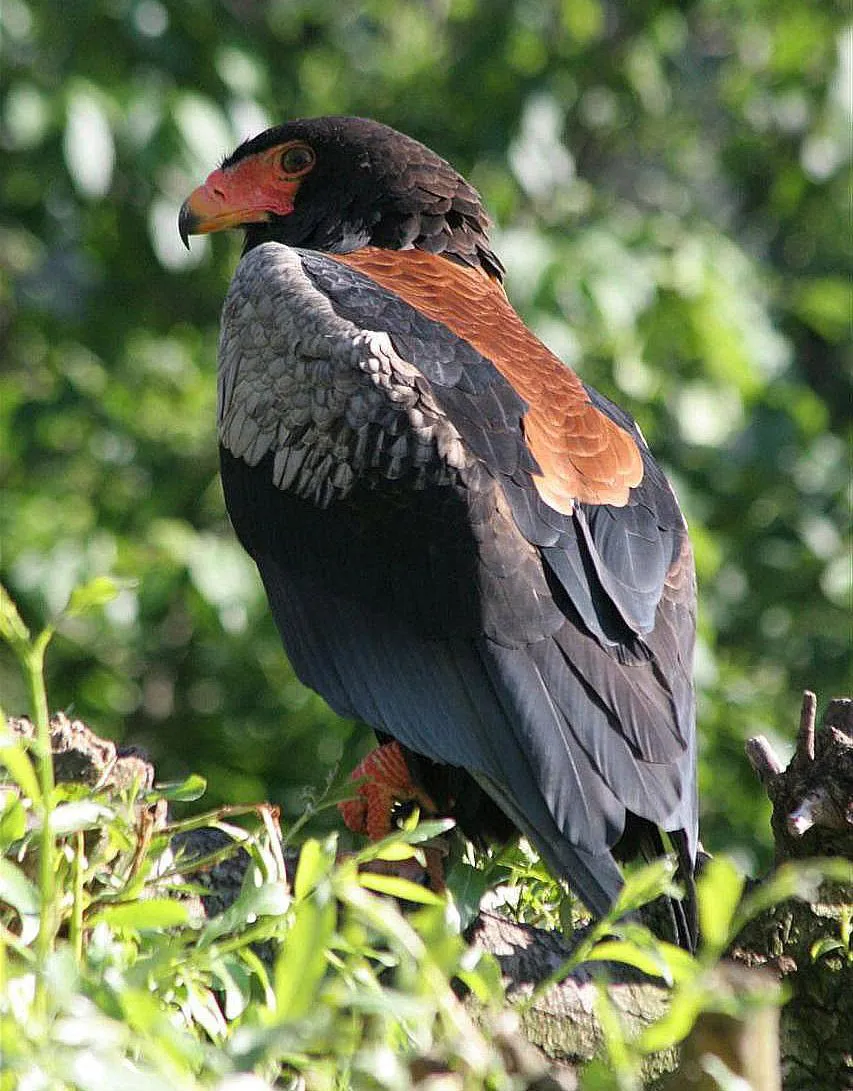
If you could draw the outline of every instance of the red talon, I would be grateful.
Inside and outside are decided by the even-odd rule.
[[[361,761],[350,776],[352,780],[366,779],[358,786],[356,798],[338,804],[338,808],[347,827],[354,832],[364,834],[372,841],[380,840],[392,831],[392,814],[395,803],[416,802],[424,812],[435,814],[435,807],[429,796],[414,784],[400,745],[395,741],[376,748]]]

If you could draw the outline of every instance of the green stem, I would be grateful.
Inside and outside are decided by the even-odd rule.
[[[83,831],[78,831],[75,836],[75,853],[73,879],[73,894],[72,913],[70,923],[70,939],[76,962],[79,968],[82,964],[83,941],[84,883],[85,875],[85,840]]]
[[[37,754],[37,769],[42,799],[42,824],[40,840],[40,858],[39,881],[41,902],[40,909],[40,924],[36,948],[39,965],[43,969],[52,950],[55,932],[55,844],[51,822],[55,782],[51,746],[48,707],[43,675],[45,650],[52,635],[52,628],[43,631],[33,643],[26,657],[25,665],[32,717],[36,732]],[[41,980],[36,1007],[44,1011],[46,1001]]]
[[[4,935],[0,931],[0,996],[7,996],[7,947]]]

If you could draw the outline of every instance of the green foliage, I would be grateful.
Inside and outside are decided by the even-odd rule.
[[[56,614],[77,582],[110,574],[126,580],[104,612],[67,618],[54,653],[54,693],[102,731],[146,747],[169,777],[201,771],[213,802],[273,799],[291,819],[305,814],[304,791],[353,766],[367,740],[301,687],[282,656],[255,574],[226,523],[216,473],[214,416],[217,315],[240,244],[234,238],[180,247],[174,222],[181,200],[240,138],[287,117],[332,112],[373,115],[424,139],[471,176],[495,214],[512,297],[533,327],[589,380],[633,412],[676,482],[693,531],[700,581],[701,617],[698,662],[704,836],[709,845],[767,859],[767,807],[742,756],[747,734],[792,734],[802,687],[827,698],[849,685],[848,358],[850,293],[845,215],[850,100],[843,14],[836,4],[651,0],[638,6],[591,0],[391,0],[205,5],[182,0],[93,0],[84,4],[7,0],[0,11],[0,150],[0,422],[2,577],[37,625]],[[0,687],[11,710],[26,697],[8,658],[0,660]],[[311,816],[314,833],[329,829],[328,811]]]
[[[402,877],[360,870],[365,864],[416,859],[424,866],[423,847],[449,828],[447,821],[416,822],[357,853],[338,855],[336,835],[304,842],[293,878],[286,874],[279,832],[268,808],[229,807],[153,829],[150,817],[168,799],[198,798],[201,778],[144,792],[139,782],[117,793],[75,784],[54,785],[47,725],[36,719],[36,735],[30,741],[0,732],[0,959],[0,1091],[27,1085],[69,1091],[128,1085],[137,1090],[235,1091],[309,1087],[318,1091],[411,1091],[425,1059],[454,1075],[458,1091],[513,1091],[529,1085],[490,1033],[490,1019],[506,1002],[495,959],[468,948],[460,936],[458,907]],[[633,870],[611,915],[586,930],[570,957],[521,1008],[582,964],[591,974],[601,969],[597,1009],[608,1064],[593,1062],[582,1077],[584,1088],[637,1088],[645,1058],[682,1040],[703,1011],[739,1015],[745,1004],[769,1001],[720,993],[711,975],[722,953],[748,921],[771,904],[792,897],[813,897],[820,881],[851,881],[847,860],[790,863],[742,900],[743,879],[729,861],[717,857],[699,880],[699,910],[704,939],[697,958],[658,940],[627,915],[672,889],[673,864],[666,859]],[[672,987],[668,1012],[635,1041],[627,1035],[605,989],[607,965],[624,963]],[[522,852],[493,859],[490,874],[524,882],[514,901],[520,918],[554,910],[565,892]],[[4,589],[0,588],[0,631],[15,652],[37,708],[47,704],[41,667],[53,626],[32,639]],[[240,851],[249,857],[237,897],[220,912],[202,911],[195,875]],[[226,845],[201,857],[175,847],[174,835],[208,826],[226,834]],[[103,607],[112,589],[99,580],[72,594],[67,613]],[[824,944],[812,957],[850,950],[850,920],[843,918],[839,943]],[[462,983],[480,1006],[476,1024],[455,994]],[[225,820],[243,809],[253,821],[241,828]],[[394,898],[410,903],[405,914]]]
[[[488,957],[474,958],[445,919],[445,902],[411,883],[357,870],[366,860],[395,861],[419,852],[418,844],[447,829],[447,823],[427,823],[338,861],[335,837],[304,843],[290,893],[275,831],[260,814],[249,828],[229,827],[221,811],[152,831],[145,817],[167,794],[157,790],[141,794],[139,784],[118,796],[78,785],[49,785],[50,751],[39,731],[31,746],[3,734],[0,821],[4,854],[0,861],[0,1033],[4,1045],[0,1075],[2,1091],[26,1084],[71,1089],[130,1085],[138,1089],[238,1087],[240,1074],[255,1073],[253,1087],[298,1086],[300,1074],[315,1088],[361,1087],[399,1089],[411,1087],[410,1059],[434,1049],[462,1075],[465,1089],[514,1087],[497,1051],[466,1015],[450,984],[458,976],[487,1007],[501,999],[500,976]],[[231,833],[231,843],[215,855],[220,861],[240,849],[252,857],[234,904],[204,920],[192,874],[212,858],[175,857],[170,841],[175,832],[205,825]],[[50,636],[31,641],[4,590],[1,631],[12,642],[31,687],[44,691],[42,675],[31,676],[34,645],[46,648]],[[102,583],[72,594],[69,613],[103,604],[109,597]],[[390,899],[371,892],[374,887],[426,904],[405,918]],[[258,943],[275,952],[272,973],[258,955]],[[171,795],[198,791],[192,781]]]

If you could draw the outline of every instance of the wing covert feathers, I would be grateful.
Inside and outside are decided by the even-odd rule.
[[[422,374],[397,354],[386,333],[364,329],[339,315],[306,275],[299,252],[272,242],[252,249],[239,264],[224,305],[219,350],[218,401],[219,440],[225,448],[252,467],[272,453],[274,483],[322,506],[348,494],[358,479],[400,481],[415,488],[448,482],[471,459],[451,421],[440,411]]]

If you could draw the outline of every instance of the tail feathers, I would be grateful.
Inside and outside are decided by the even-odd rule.
[[[662,925],[678,945],[692,953],[696,950],[698,938],[698,920],[694,874],[694,860],[687,831],[681,829],[667,833],[677,858],[676,878],[684,888],[684,896],[680,899],[671,898],[661,899]],[[646,861],[651,861],[665,854],[667,850],[660,831],[654,824],[629,813],[624,835],[613,849],[620,861],[638,857]]]
[[[567,879],[573,889],[595,915],[601,917],[611,910],[623,886],[623,879],[619,868],[610,853],[593,855],[571,844],[563,838],[554,843],[535,838],[537,847],[551,870]],[[693,862],[688,850],[688,840],[684,830],[669,834],[678,860],[677,879],[686,890],[682,899],[668,897],[660,899],[660,911],[652,914],[656,921],[662,915],[660,932],[663,938],[670,939],[690,953],[695,953],[698,939],[698,921]],[[649,823],[649,831],[653,831],[653,837],[644,838],[640,851],[643,858],[650,861],[664,855],[665,849],[659,831]]]
[[[537,849],[548,867],[555,876],[565,879],[591,912],[598,917],[606,915],[617,899],[623,885],[623,879],[619,868],[609,851],[599,854],[593,854],[569,842],[559,830],[543,803],[538,810],[538,823],[534,826],[530,818],[531,806],[522,811],[511,796],[496,783],[485,777],[477,776],[477,780],[519,830],[525,833]]]
[[[678,908],[682,926],[679,936],[679,944],[692,953],[696,950],[699,936],[698,917],[698,906],[695,879],[695,859],[691,849],[691,839],[686,830],[677,830],[668,834],[676,852],[678,863],[677,879],[684,885],[685,891],[684,896],[680,902],[674,903]]]

